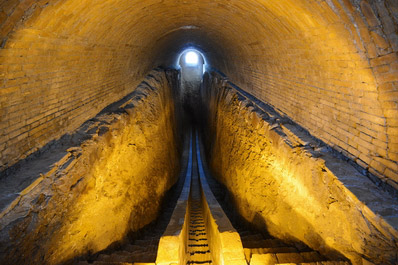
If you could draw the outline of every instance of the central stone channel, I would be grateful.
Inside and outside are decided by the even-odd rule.
[[[203,200],[202,196],[200,178],[199,180],[198,164],[196,148],[196,143],[193,146],[193,160],[192,167],[190,199],[191,200],[189,212],[190,216],[190,220],[188,230],[188,245],[187,252],[189,255],[188,259],[187,264],[212,264],[211,256],[207,234],[207,230],[205,225],[204,214],[204,209],[202,201]]]

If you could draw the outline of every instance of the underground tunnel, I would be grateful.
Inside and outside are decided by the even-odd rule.
[[[398,263],[398,0],[249,0],[233,1],[211,0],[90,0],[0,0],[0,264],[160,264],[222,264],[226,265],[249,264],[348,264],[361,265]]]

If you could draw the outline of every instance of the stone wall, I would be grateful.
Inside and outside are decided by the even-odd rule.
[[[38,176],[37,180],[24,190],[0,215],[0,264],[58,264],[78,256],[99,251],[117,241],[124,240],[128,232],[137,230],[148,224],[156,218],[164,194],[175,182],[178,175],[180,144],[177,140],[176,124],[171,86],[168,79],[173,83],[179,74],[175,71],[156,70],[151,72],[145,80],[118,109],[111,112],[104,112],[95,118],[84,123],[77,133],[85,135],[86,140],[78,146],[70,147],[67,154],[45,175]],[[40,163],[34,159],[32,163]]]
[[[251,101],[244,97],[220,76],[213,74],[212,76],[206,75],[203,95],[208,117],[207,125],[209,130],[207,136],[208,160],[216,178],[228,189],[234,205],[241,216],[260,229],[269,231],[272,235],[287,240],[301,240],[314,249],[331,258],[339,258],[341,254],[348,258],[355,264],[367,264],[371,261],[377,264],[394,264],[398,262],[396,254],[398,250],[397,242],[398,231],[372,210],[341,182],[343,178],[347,180],[351,176],[345,175],[341,179],[336,176],[349,164],[339,164],[334,167],[329,166],[328,157],[324,152],[327,148],[300,139],[287,128],[290,122],[271,110],[261,109]],[[375,195],[382,193],[363,175],[362,178],[351,180],[359,186],[367,181],[371,184],[363,189],[363,195],[370,196],[375,204]],[[379,205],[387,207],[387,202]]]

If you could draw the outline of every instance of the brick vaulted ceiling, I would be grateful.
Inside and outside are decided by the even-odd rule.
[[[0,168],[4,169],[67,132],[74,130],[84,121],[94,116],[102,108],[128,94],[149,70],[160,65],[167,66],[175,62],[177,54],[186,46],[195,46],[203,52],[211,66],[222,71],[236,84],[285,113],[316,136],[345,153],[377,175],[387,177],[394,186],[398,181],[398,61],[397,57],[398,43],[397,27],[398,21],[398,2],[394,0],[377,1],[351,0],[243,0],[239,1],[201,0],[86,0],[50,0],[44,1],[22,0],[0,0],[0,17],[2,48],[0,52],[0,71],[1,75],[0,94]]]

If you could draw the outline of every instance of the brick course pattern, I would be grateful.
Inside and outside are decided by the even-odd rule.
[[[221,1],[206,0],[198,1],[155,0],[141,1],[115,0],[108,1],[52,0],[43,1],[21,0],[2,0],[0,4],[0,36],[3,47],[0,52],[0,69],[2,81],[0,85],[0,151],[1,169],[6,168],[66,132],[75,129],[85,120],[93,116],[103,107],[127,94],[126,85],[136,82],[151,68],[158,65],[175,63],[175,56],[181,48],[193,43],[203,51],[209,63],[229,76],[232,81],[264,101],[269,103],[307,129],[314,135],[347,155],[374,174],[397,188],[398,180],[398,2],[394,0],[375,1],[363,0],[345,0]]]

